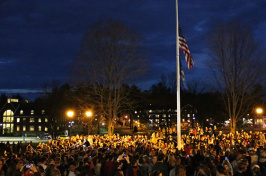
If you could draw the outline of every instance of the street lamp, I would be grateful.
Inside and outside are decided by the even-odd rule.
[[[74,111],[67,111],[67,113],[66,113],[68,117],[72,118],[74,115]],[[70,132],[69,136],[71,137],[71,133],[72,125],[74,122],[75,121],[71,121],[69,122],[70,124],[69,128],[70,126]]]
[[[263,109],[261,108],[258,108],[256,109],[257,115],[259,114],[262,114],[263,113]]]
[[[72,111],[67,111],[67,116],[69,117],[73,117],[74,116],[74,112]]]
[[[86,113],[85,113],[87,117],[92,117],[93,114],[92,111],[86,111]],[[97,125],[98,125],[97,127],[99,131],[99,124],[99,123],[97,121]],[[90,131],[89,129],[89,125],[88,126],[88,135]],[[95,120],[97,120],[96,118]],[[87,122],[89,123],[89,121]]]
[[[87,117],[91,117],[92,116],[92,112],[91,111],[87,111],[86,114]]]

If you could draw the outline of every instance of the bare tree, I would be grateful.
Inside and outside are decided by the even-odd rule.
[[[129,29],[122,23],[114,21],[106,21],[108,22],[99,23],[89,29],[83,40],[80,56],[75,59],[75,67],[76,73],[75,79],[79,78],[84,84],[86,87],[88,82],[91,86],[87,93],[93,99],[95,108],[98,112],[98,115],[102,116],[107,120],[108,128],[108,134],[112,135],[114,131],[114,120],[123,108],[122,106],[127,100],[128,95],[130,94],[130,89],[126,88],[122,84],[130,82],[137,78],[138,75],[144,71],[145,65],[145,61],[144,57],[140,55],[140,37],[133,31]]]
[[[174,72],[173,72],[166,74],[162,74],[160,78],[160,82],[162,82],[162,84],[166,87],[170,89],[171,93],[175,94],[176,92],[176,73]]]
[[[236,129],[236,122],[242,117],[246,115],[248,111],[254,103],[254,100],[260,96],[262,92],[256,92],[255,85],[259,83],[262,77],[262,59],[258,44],[253,37],[251,29],[246,25],[236,22],[230,22],[215,26],[208,34],[208,43],[212,58],[210,65],[214,72],[217,81],[224,94],[224,101],[230,120],[231,133],[234,133]]]

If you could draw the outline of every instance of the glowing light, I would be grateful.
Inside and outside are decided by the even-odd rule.
[[[68,111],[67,114],[68,117],[73,117],[74,116],[74,112],[72,111]]]
[[[92,116],[92,112],[91,111],[87,111],[86,114],[87,117],[91,117]]]
[[[262,108],[257,108],[256,111],[259,115],[260,114],[263,112]]]

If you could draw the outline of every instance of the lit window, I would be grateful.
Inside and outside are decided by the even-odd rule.
[[[31,115],[34,115],[34,110],[31,110]]]
[[[35,118],[30,118],[30,122],[35,122]]]
[[[20,115],[23,115],[23,110],[20,110]]]
[[[30,131],[34,131],[34,126],[30,126]]]
[[[187,114],[187,117],[190,117],[190,114]]]
[[[41,118],[38,118],[38,122],[41,122],[42,121]]]
[[[41,126],[38,126],[38,130],[41,131],[42,130]]]
[[[17,131],[20,131],[20,126],[17,126]]]
[[[26,120],[26,118],[23,118],[23,122],[27,121]]]
[[[48,122],[48,118],[45,118],[45,122]]]
[[[42,114],[44,115],[45,114],[45,110],[42,110]]]
[[[13,111],[9,110],[6,110],[3,115],[4,116],[13,116],[14,115]]]
[[[137,111],[135,111],[135,114],[137,114]]]
[[[59,126],[58,125],[57,130],[59,130]]]
[[[166,117],[166,114],[163,114],[163,117]]]
[[[13,128],[14,124],[12,124],[14,121],[14,115],[13,111],[9,109],[10,110],[6,110],[3,114],[3,125],[2,123],[3,128],[3,132],[2,132],[3,134],[8,133],[13,133],[14,128],[13,130]]]
[[[49,128],[45,127],[45,131],[48,131],[48,129]]]
[[[21,122],[20,121],[20,118],[17,118],[17,123]]]
[[[26,131],[26,126],[23,126],[23,131]]]
[[[152,110],[149,110],[149,113],[152,113]]]
[[[159,117],[159,115],[154,115],[157,117]]]

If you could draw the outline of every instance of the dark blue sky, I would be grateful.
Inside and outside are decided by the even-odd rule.
[[[158,82],[161,74],[166,74],[175,71],[176,60],[175,55],[175,0],[64,0],[8,0],[0,12],[0,93],[20,93],[28,96],[42,91],[43,86],[54,81],[58,81],[62,83],[68,82],[69,65],[79,50],[81,41],[88,27],[100,20],[113,19],[121,21],[131,28],[137,31],[144,39],[143,45],[147,51],[150,66],[149,71],[145,78],[136,83],[143,89],[147,89],[154,83]],[[210,71],[206,66],[209,57],[207,52],[205,40],[206,33],[214,22],[233,19],[238,19],[254,28],[254,34],[257,39],[262,45],[264,51],[266,48],[266,0],[249,1],[245,0],[232,0],[228,1],[220,0],[196,0],[184,1],[179,1],[179,21],[191,51],[194,62],[194,68],[190,71],[188,71],[184,61],[184,57],[181,53],[181,57],[185,71],[187,82],[192,82],[195,80],[209,84],[214,84],[214,80],[210,78]]]

